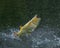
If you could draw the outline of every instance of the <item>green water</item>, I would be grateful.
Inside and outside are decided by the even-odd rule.
[[[59,25],[58,28],[60,26],[59,22],[60,23],[59,19],[60,21],[60,8],[59,4],[60,6],[59,0],[31,0],[33,1],[29,0],[0,0],[0,27],[5,26],[9,26],[7,25],[11,26],[18,27],[16,26],[23,25],[27,22],[36,14],[38,14],[38,17],[39,15],[42,19],[42,20],[41,24],[46,25],[47,24],[52,26],[56,26],[58,24]]]

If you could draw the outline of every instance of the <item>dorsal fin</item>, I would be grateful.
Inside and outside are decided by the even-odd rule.
[[[20,30],[22,27],[24,26],[20,26]]]

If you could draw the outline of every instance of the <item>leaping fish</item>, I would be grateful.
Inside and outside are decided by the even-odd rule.
[[[23,26],[20,26],[20,30],[14,35],[17,35],[19,37],[24,34],[26,33],[30,33],[34,31],[38,25],[41,19],[41,18],[36,15],[34,17]]]

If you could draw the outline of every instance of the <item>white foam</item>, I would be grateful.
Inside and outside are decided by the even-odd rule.
[[[53,34],[57,32],[54,30],[54,28],[49,28],[49,27],[46,28],[46,26],[44,26],[43,28],[38,29],[37,31],[35,31],[36,32],[36,35],[32,37],[33,45],[31,45],[35,47],[35,46],[38,46],[39,47],[39,46],[44,46],[45,43],[45,48],[48,46],[49,47],[50,46],[52,48],[57,46],[60,46],[60,38]],[[60,30],[59,31],[60,31]],[[57,31],[58,32],[58,31]],[[38,34],[38,35],[37,34]],[[33,48],[33,47],[32,48]]]

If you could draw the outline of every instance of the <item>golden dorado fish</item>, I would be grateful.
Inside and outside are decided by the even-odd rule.
[[[37,15],[35,15],[32,19],[23,26],[21,27],[20,25],[20,31],[15,34],[20,37],[22,35],[26,33],[30,33],[34,31],[38,25],[41,19],[42,18],[37,17]]]

